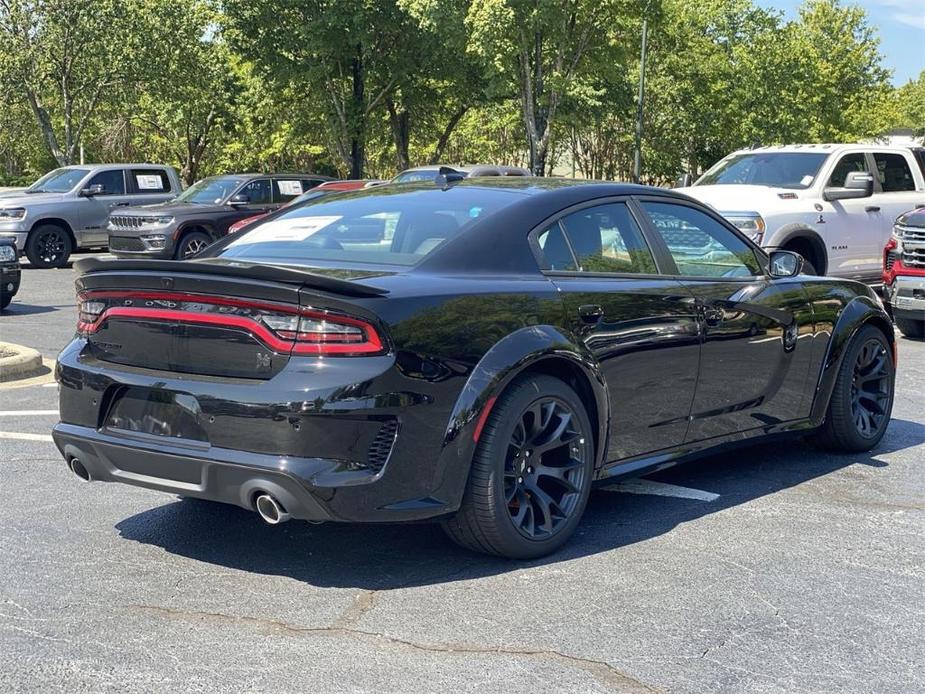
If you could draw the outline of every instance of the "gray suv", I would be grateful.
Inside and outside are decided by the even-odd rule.
[[[116,208],[159,203],[172,199],[181,192],[181,184],[176,171],[172,167],[150,164],[96,164],[68,166],[56,169],[43,176],[26,189],[0,193],[0,235],[15,236],[17,249],[25,254],[34,267],[61,267],[65,265],[74,248],[106,247],[108,243],[107,223],[111,212]]]

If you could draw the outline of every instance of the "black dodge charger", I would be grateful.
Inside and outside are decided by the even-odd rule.
[[[85,480],[119,482],[251,508],[271,524],[289,520],[361,522],[440,520],[452,539],[475,550],[520,558],[541,556],[561,546],[578,526],[593,483],[646,473],[725,446],[760,441],[769,435],[804,435],[829,450],[862,451],[877,445],[888,426],[893,398],[895,347],[891,322],[871,288],[850,281],[802,276],[800,256],[778,251],[769,256],[710,209],[678,193],[638,186],[527,178],[455,180],[441,175],[433,182],[381,187],[314,200],[216,244],[192,262],[79,260],[77,335],[57,359],[61,418],[53,436],[70,469]]]

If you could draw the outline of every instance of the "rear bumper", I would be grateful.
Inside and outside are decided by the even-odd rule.
[[[447,416],[435,410],[433,396],[414,395],[389,356],[319,362],[309,358],[291,359],[287,367],[268,380],[229,379],[179,374],[102,362],[85,353],[86,341],[76,338],[58,357],[55,374],[59,383],[61,421],[52,434],[65,460],[77,457],[95,481],[119,482],[161,491],[233,504],[253,510],[258,491],[275,495],[292,517],[312,521],[375,522],[418,521],[447,515],[457,509],[465,479],[457,451],[442,447]],[[126,388],[146,388],[193,398],[196,422],[205,435],[201,440],[110,427],[114,404]]]

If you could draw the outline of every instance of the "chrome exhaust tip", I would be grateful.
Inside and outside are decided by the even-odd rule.
[[[291,516],[273,496],[263,493],[256,497],[256,509],[261,518],[269,525],[277,525],[289,520]]]
[[[74,457],[69,459],[67,463],[69,469],[76,475],[85,481],[92,481],[92,477],[87,469],[78,458]]]

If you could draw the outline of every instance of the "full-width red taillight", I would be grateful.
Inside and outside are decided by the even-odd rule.
[[[350,356],[379,354],[385,351],[384,342],[373,324],[363,319],[321,309],[296,307],[291,305],[230,297],[171,292],[125,291],[89,291],[78,295],[78,333],[86,336],[96,332],[112,318],[154,320],[221,327],[248,332],[278,353]]]

